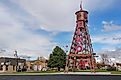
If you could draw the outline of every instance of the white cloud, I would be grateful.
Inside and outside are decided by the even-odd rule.
[[[110,31],[114,31],[121,30],[121,25],[119,25],[113,24],[113,21],[108,22],[104,21],[102,22],[103,26],[103,30],[101,31],[109,32]]]
[[[101,51],[98,53],[99,55],[103,54],[107,54],[107,55],[109,59],[113,58],[115,62],[119,62],[120,64],[121,60],[121,48],[115,48],[112,50],[108,49],[110,50],[105,50]]]
[[[121,44],[121,33],[116,33],[114,34],[110,34],[102,35],[104,34],[100,35],[92,36],[92,42],[95,43],[108,44],[113,45],[117,44]]]
[[[50,52],[49,50],[57,43],[52,43],[51,40],[52,40],[49,36],[45,36],[40,34],[36,34],[30,31],[25,29],[25,26],[18,21],[8,10],[8,8],[2,5],[0,5],[0,29],[1,27],[0,32],[0,49],[5,49],[9,50],[7,54],[1,53],[0,54],[2,56],[12,56],[14,54],[14,50],[18,50],[19,54],[19,55],[23,55],[38,56],[44,56],[48,57],[48,55]]]
[[[74,12],[78,10],[79,10],[79,5],[81,2],[81,0],[60,0],[62,1],[58,0],[10,0],[17,4],[21,6],[24,9],[38,20],[40,24],[40,28],[45,30],[48,31],[54,31],[58,32],[63,31],[72,31],[74,29],[75,25],[75,21],[74,18],[75,20]],[[112,5],[114,1],[114,0],[107,1],[101,0],[83,0],[84,5],[84,9],[85,8],[91,11],[100,10],[104,10],[109,8],[110,6],[110,9]]]

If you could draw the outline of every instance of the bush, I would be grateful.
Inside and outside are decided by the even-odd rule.
[[[107,71],[116,71],[116,67],[110,67],[112,66],[108,67],[107,66]]]
[[[23,68],[22,71],[23,72],[27,71],[27,69],[25,68]]]

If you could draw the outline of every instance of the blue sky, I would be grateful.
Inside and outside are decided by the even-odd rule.
[[[81,0],[30,0],[0,0],[0,49],[2,50],[3,49],[7,51],[5,52],[0,53],[1,56],[5,56],[10,55],[8,56],[13,56],[14,52],[14,50],[17,50],[19,55],[24,55],[36,57],[39,56],[43,56],[48,57],[54,47],[57,45],[65,49],[63,46],[69,45],[70,46],[75,27],[75,12],[79,10],[79,7]],[[91,37],[93,45],[94,50],[97,54],[103,51],[109,51],[116,50],[116,48],[121,48],[121,4],[120,6],[121,1],[119,0],[91,0],[82,0],[83,2],[83,8],[89,11],[89,30]],[[70,49],[69,47],[68,50]]]

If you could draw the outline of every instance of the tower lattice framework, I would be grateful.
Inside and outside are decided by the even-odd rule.
[[[93,56],[93,50],[91,42],[90,35],[88,29],[88,12],[82,9],[82,3],[80,6],[80,10],[75,13],[76,15],[76,26],[72,42],[71,46],[70,51],[67,58],[67,63],[66,63],[69,69],[80,69],[78,70],[83,69],[94,69],[94,66],[95,60]]]

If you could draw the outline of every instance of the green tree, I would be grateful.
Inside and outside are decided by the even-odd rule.
[[[54,67],[58,68],[58,71],[60,71],[60,68],[65,68],[66,62],[66,54],[63,49],[62,49],[58,46],[56,46],[53,50],[49,57],[48,66],[48,67],[52,68],[56,68]]]

